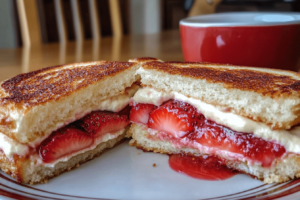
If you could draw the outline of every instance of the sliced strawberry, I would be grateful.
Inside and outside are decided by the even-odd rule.
[[[196,122],[195,117],[197,110],[196,108],[187,103],[182,102],[174,100],[175,101],[170,101],[157,108],[150,112],[150,114],[148,122],[148,127],[156,130],[163,131],[170,134],[174,135],[176,137],[181,137],[193,131],[194,131],[194,122]]]
[[[82,131],[77,129],[74,126],[70,125],[53,132],[46,140],[44,140],[38,148],[38,151],[40,156],[44,162],[49,163],[50,163],[60,158],[79,151],[88,147],[93,143],[93,138],[86,133]]]
[[[156,106],[152,104],[142,104],[138,103],[133,106],[130,112],[130,116],[129,117],[131,121],[144,124],[147,124],[149,116],[149,114],[152,110],[156,108]]]
[[[78,125],[80,126],[93,137],[98,137],[104,134],[118,131],[126,127],[130,122],[127,115],[119,115],[118,113],[114,113],[105,111],[95,111],[78,121]]]
[[[204,121],[203,126],[197,127],[195,132],[188,135],[187,137],[192,139],[203,146],[214,147],[215,149],[224,150],[234,153],[240,154],[247,158],[249,158],[252,160],[261,162],[263,167],[267,167],[271,166],[273,161],[277,158],[279,158],[284,155],[286,151],[284,147],[278,144],[258,138],[254,135],[250,133],[242,133],[234,131],[228,128],[215,123],[215,122],[208,120],[207,121],[203,115]]]

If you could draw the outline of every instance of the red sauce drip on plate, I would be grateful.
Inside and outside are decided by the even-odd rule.
[[[172,169],[177,172],[182,173],[194,178],[205,180],[217,181],[218,180],[224,180],[229,178],[237,174],[238,173],[231,170],[224,164],[222,160],[217,157],[213,156],[202,156],[198,157],[186,155],[176,154],[172,154],[174,155],[169,155],[169,164]]]

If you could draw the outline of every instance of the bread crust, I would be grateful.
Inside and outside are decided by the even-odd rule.
[[[140,57],[138,58],[130,59],[129,62],[143,63],[147,62],[158,61],[162,62],[162,61],[156,58],[150,57]]]
[[[1,83],[0,98],[0,105],[4,106],[8,104],[12,104],[17,108],[23,108],[24,106],[29,109],[37,105],[48,103],[52,101],[56,101],[69,95],[90,85],[100,81],[105,78],[112,77],[135,65],[135,63],[125,62],[96,61],[98,62],[89,62],[69,64],[50,67],[27,73],[18,75]]]
[[[15,155],[12,159],[10,159],[7,157],[6,156],[2,150],[0,152],[0,167],[2,171],[9,175],[13,178],[17,180],[18,182],[22,182],[22,180],[20,172],[20,163],[21,163],[27,159],[21,158]]]
[[[254,91],[264,96],[268,96],[275,98],[292,96],[299,97],[300,93],[300,74],[295,72],[289,71],[270,69],[269,70],[265,69],[262,72],[261,68],[238,66],[233,66],[218,64],[195,62],[160,62],[154,61],[145,63],[141,66],[145,69],[152,69],[174,75],[178,75],[198,79],[204,79],[208,82],[215,83],[221,83],[226,89],[233,89],[231,88],[247,91]]]

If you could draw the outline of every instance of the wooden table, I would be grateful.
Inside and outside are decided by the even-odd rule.
[[[100,60],[119,61],[126,61],[131,58],[140,57],[155,57],[166,61],[171,60],[183,61],[183,56],[181,50],[179,30],[174,31],[168,31],[157,34],[145,35],[141,35],[133,36],[135,35],[124,36],[120,38],[114,38],[110,37],[102,38],[100,42],[96,43],[92,41],[85,41],[82,43],[70,42],[65,45],[61,45],[58,43],[52,43],[26,49],[27,48],[8,49],[0,50],[0,81],[10,78],[18,74],[27,72],[50,66],[69,63]]]

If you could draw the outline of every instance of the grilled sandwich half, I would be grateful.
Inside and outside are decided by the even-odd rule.
[[[0,83],[0,168],[5,172],[20,182],[27,183],[41,183],[70,169],[95,157],[105,150],[114,146],[124,138],[126,130],[130,123],[128,118],[129,112],[128,102],[139,86],[134,83],[140,78],[136,73],[139,63],[98,61],[57,66],[51,67],[20,75]]]
[[[130,119],[132,124],[127,136],[132,137],[130,145],[150,151],[168,154],[184,154],[198,156],[216,156],[224,161],[229,168],[249,174],[268,183],[283,182],[300,176],[300,109],[300,77],[298,73],[280,70],[225,65],[219,64],[184,62],[170,62],[154,61],[145,63],[137,70],[137,74],[141,76],[142,87],[136,93],[133,98]],[[143,63],[141,59],[133,59],[132,62]]]

